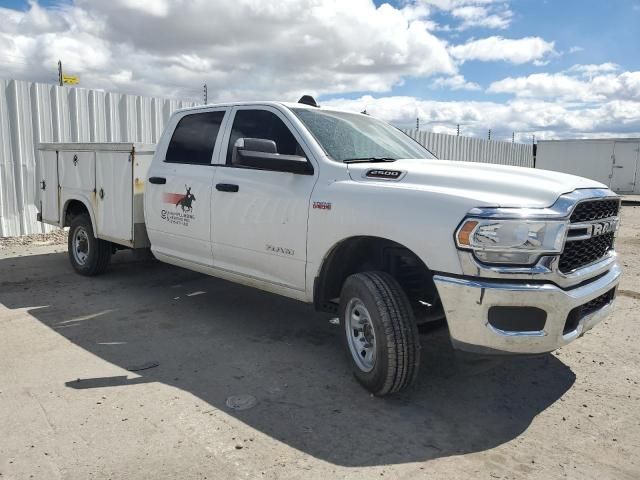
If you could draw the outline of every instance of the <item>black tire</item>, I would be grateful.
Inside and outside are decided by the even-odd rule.
[[[417,377],[420,361],[420,348],[419,335],[411,305],[406,295],[396,280],[385,272],[365,272],[352,275],[347,278],[341,292],[339,313],[341,322],[343,343],[355,376],[359,383],[376,396],[382,396],[401,391],[412,385]],[[369,350],[375,352],[375,358],[368,367],[368,371],[359,365],[360,359],[356,359],[358,347],[351,348],[357,338],[361,339],[366,336],[363,329],[361,338],[357,336],[347,317],[348,308],[349,316],[365,314],[357,311],[359,304],[364,305],[366,314],[373,329],[373,342],[365,341],[366,345],[373,345]],[[358,353],[365,359],[364,350]]]
[[[93,276],[98,275],[104,272],[108,266],[112,252],[112,246],[110,242],[99,239],[94,236],[91,220],[88,214],[83,214],[75,217],[71,222],[68,239],[68,253],[71,264],[75,271],[86,276]],[[74,240],[78,234],[82,239],[80,247],[74,254]]]

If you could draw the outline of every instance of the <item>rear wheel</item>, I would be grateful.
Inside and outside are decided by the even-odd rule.
[[[71,264],[76,271],[82,275],[91,276],[103,273],[106,269],[109,263],[112,252],[112,247],[111,243],[97,238],[94,235],[90,218],[86,213],[75,217],[71,223],[68,240],[68,253]]]
[[[400,391],[410,386],[416,380],[420,359],[420,351],[419,336],[410,302],[397,281],[385,272],[366,272],[352,275],[345,280],[340,299],[340,316],[343,328],[343,340],[356,379],[368,390],[375,395],[381,396]]]

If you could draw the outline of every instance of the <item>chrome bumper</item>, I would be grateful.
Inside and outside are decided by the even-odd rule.
[[[552,351],[571,342],[593,327],[608,316],[613,308],[614,300],[582,318],[574,329],[564,332],[568,316],[573,309],[583,305],[605,294],[618,285],[622,269],[614,262],[605,274],[594,280],[574,288],[565,290],[551,283],[531,283],[524,280],[499,281],[481,278],[456,278],[439,275],[433,277],[444,308],[453,344],[457,349],[479,353],[501,353],[534,354]],[[489,323],[489,309],[494,306],[525,307],[536,307],[546,312],[546,321],[542,330],[536,331],[507,331],[496,328]]]

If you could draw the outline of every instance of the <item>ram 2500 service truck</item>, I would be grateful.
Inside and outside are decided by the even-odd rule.
[[[310,103],[255,102],[199,106],[173,113],[158,144],[41,144],[41,221],[69,229],[68,252],[73,269],[84,275],[102,274],[116,249],[149,247],[158,260],[303,301],[339,317],[344,345],[357,380],[376,396],[403,390],[415,380],[420,362],[419,324],[445,319],[454,348],[484,354],[539,354],[557,349],[581,336],[611,313],[621,272],[614,249],[621,199],[603,185],[585,178],[536,169],[440,160],[403,132],[370,116],[317,107]]]

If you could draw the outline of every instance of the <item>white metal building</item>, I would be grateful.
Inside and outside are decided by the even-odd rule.
[[[605,184],[618,193],[631,194],[640,194],[640,181],[638,169],[640,158],[640,138],[612,138],[608,139],[590,139],[538,141],[535,168],[551,170],[587,177]]]

